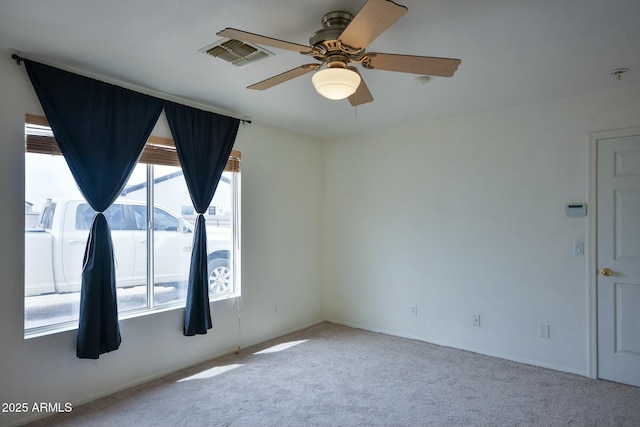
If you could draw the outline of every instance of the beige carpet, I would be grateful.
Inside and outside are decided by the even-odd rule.
[[[75,408],[70,414],[58,414],[30,425],[37,426],[451,426],[640,426],[640,388],[563,373],[421,342],[324,323],[198,366]]]

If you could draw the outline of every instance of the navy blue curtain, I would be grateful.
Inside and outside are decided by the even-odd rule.
[[[79,325],[77,340],[77,357],[95,359],[101,354],[117,349],[121,341],[118,319],[113,248],[109,226],[103,213],[115,200],[126,183],[163,108],[162,100],[25,59],[27,71],[59,146],[80,189],[87,201],[98,214],[94,218],[86,248],[83,267]]]
[[[211,327],[211,321],[208,288],[206,223],[203,215],[210,204],[234,144],[240,122],[239,120],[167,101],[164,105],[165,111],[191,198],[197,213],[185,311],[184,335],[206,334]]]

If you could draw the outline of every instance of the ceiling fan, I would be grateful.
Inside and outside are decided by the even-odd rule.
[[[355,16],[345,11],[336,11],[325,14],[322,19],[323,28],[313,33],[309,40],[309,46],[281,40],[232,28],[227,28],[217,33],[218,36],[255,44],[294,51],[313,57],[320,62],[303,65],[249,86],[248,89],[264,90],[316,70],[312,78],[316,90],[322,95],[330,99],[348,99],[353,106],[373,101],[373,97],[357,69],[349,63],[357,63],[367,69],[394,71],[431,76],[452,77],[462,60],[458,59],[371,52],[365,50],[369,44],[407,12],[407,8],[390,0],[368,0]]]

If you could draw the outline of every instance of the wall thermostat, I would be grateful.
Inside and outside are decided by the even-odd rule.
[[[587,215],[587,207],[586,203],[570,203],[565,206],[565,210],[566,216],[571,217],[583,217]]]

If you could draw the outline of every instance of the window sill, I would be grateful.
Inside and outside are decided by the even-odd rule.
[[[25,340],[77,330],[78,328],[78,320],[75,320],[66,322],[37,327],[24,331],[24,338]],[[119,313],[119,321],[158,314],[170,311],[185,309],[185,302],[179,302],[181,303],[169,304],[151,309],[147,308],[137,309]],[[218,302],[230,300],[239,297],[238,293],[231,294],[220,296],[210,300],[210,304]]]

